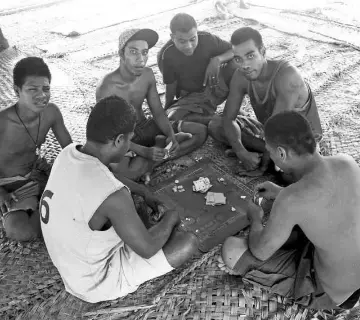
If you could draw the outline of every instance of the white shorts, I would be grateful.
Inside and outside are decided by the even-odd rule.
[[[120,250],[121,272],[121,296],[124,296],[137,290],[140,285],[145,282],[163,275],[173,270],[173,268],[168,262],[162,249],[149,259],[145,259],[136,254],[129,246],[125,245]]]

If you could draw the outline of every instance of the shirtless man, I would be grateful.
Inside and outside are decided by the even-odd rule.
[[[142,283],[167,273],[181,265],[197,252],[198,238],[191,233],[176,231],[180,221],[178,213],[173,210],[166,211],[160,221],[150,229],[146,229],[135,209],[128,187],[114,177],[108,168],[111,163],[119,162],[127,152],[131,143],[138,114],[130,104],[118,96],[110,96],[98,101],[92,110],[87,123],[86,132],[86,142],[83,146],[71,144],[60,153],[55,162],[41,200],[41,225],[46,246],[54,264],[58,269],[67,291],[81,299],[93,303],[120,298],[136,290]]]
[[[26,241],[38,237],[40,233],[40,222],[38,210],[38,202],[50,170],[50,165],[46,163],[45,159],[40,158],[40,148],[51,128],[61,147],[65,147],[72,142],[70,135],[64,124],[63,118],[59,109],[55,104],[49,103],[51,75],[48,67],[41,58],[33,57],[28,57],[19,61],[15,66],[13,73],[14,89],[18,99],[16,104],[0,112],[0,147],[1,151],[0,164],[0,209],[3,219],[3,223],[7,236],[12,239],[20,241]]]
[[[275,164],[286,173],[292,172],[297,178],[297,182],[285,188],[266,182],[257,186],[259,195],[268,199],[275,199],[266,227],[262,225],[263,210],[253,203],[249,203],[248,216],[251,222],[248,241],[233,236],[226,240],[222,249],[221,267],[250,281],[254,281],[280,295],[294,298],[296,302],[315,309],[352,308],[360,298],[360,169],[352,157],[343,154],[330,157],[322,157],[316,149],[315,139],[308,121],[296,111],[285,111],[272,116],[265,125],[265,134],[266,148]]]
[[[197,122],[207,125],[214,115],[218,105],[224,102],[229,92],[228,86],[235,68],[232,62],[233,56],[231,44],[210,33],[206,32],[198,31],[195,19],[191,16],[185,13],[179,13],[174,16],[170,23],[171,39],[163,46],[158,55],[158,66],[163,75],[163,81],[166,86],[165,109],[170,120],[184,120]]]
[[[148,29],[129,29],[120,34],[119,42],[120,67],[105,76],[98,86],[96,92],[96,100],[115,94],[125,99],[134,106],[137,113],[137,123],[134,136],[129,149],[136,157],[124,157],[121,163],[112,165],[112,170],[119,175],[124,175],[130,179],[135,180],[152,170],[154,165],[162,162],[166,156],[165,147],[172,142],[169,154],[171,158],[180,157],[200,147],[205,141],[207,137],[207,127],[196,123],[177,121],[170,122],[166,116],[157,91],[155,77],[152,69],[145,66],[148,58],[149,49],[155,45],[158,39],[158,35],[155,31]],[[153,118],[146,118],[142,106],[146,98]]]
[[[268,60],[265,56],[266,51],[260,33],[256,30],[249,27],[244,27],[235,31],[231,38],[235,61],[239,68],[233,75],[230,86],[230,92],[224,110],[223,117],[217,116],[209,123],[209,134],[215,139],[231,147],[233,152],[242,163],[245,170],[244,175],[262,175],[268,167],[270,158],[265,146],[263,131],[263,126],[267,119],[272,115],[285,110],[294,110],[299,112],[309,120],[317,142],[321,141],[322,129],[314,97],[309,86],[303,79],[298,70],[287,61]],[[245,94],[250,96],[251,105],[258,120],[239,114]]]

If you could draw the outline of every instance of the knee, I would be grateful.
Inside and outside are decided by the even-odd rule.
[[[199,242],[198,237],[193,234],[193,233],[174,230],[169,240],[166,244],[163,249],[165,255],[169,263],[173,268],[177,268],[187,261],[193,256],[199,252]]]
[[[222,118],[219,116],[214,116],[214,118],[209,122],[208,127],[208,133],[212,138],[217,139],[217,137],[219,136],[219,132],[222,130]]]
[[[248,248],[247,244],[247,240],[243,238],[232,237],[228,237],[225,241],[222,247],[222,249],[221,253],[223,261],[227,267],[231,269],[235,266],[237,262],[245,252],[246,252]]]
[[[194,127],[194,133],[196,137],[197,142],[200,146],[201,145],[206,141],[208,134],[208,130],[207,126],[204,125],[199,123],[193,123]]]
[[[184,119],[188,112],[184,112],[180,110],[173,110],[175,111],[171,111],[168,115],[169,120],[172,121],[179,121],[184,120]]]
[[[5,222],[4,224],[6,235],[9,239],[17,241],[29,241],[40,237],[40,231],[41,227],[36,228],[30,224],[30,220],[27,213],[24,211],[20,219],[18,215],[18,217],[11,217],[11,215],[16,215],[20,212],[12,212],[9,217],[5,218]],[[40,219],[39,224],[40,226]]]

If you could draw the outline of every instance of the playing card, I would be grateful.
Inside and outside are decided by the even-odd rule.
[[[172,140],[165,148],[165,149],[169,151],[171,148],[173,144]]]
[[[165,160],[170,157],[170,152],[169,152],[173,144],[172,140],[164,149],[165,149],[165,154],[163,159]]]
[[[222,205],[226,204],[226,198],[223,193],[208,192],[206,196],[206,205],[211,205],[213,206],[218,205]]]
[[[201,177],[197,180],[193,181],[193,191],[198,192],[204,193],[208,191],[212,186],[209,179],[207,178]]]

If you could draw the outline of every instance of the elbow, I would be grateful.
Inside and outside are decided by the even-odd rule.
[[[160,249],[159,249],[154,246],[149,245],[149,246],[146,247],[140,250],[137,251],[139,252],[136,252],[138,255],[145,259],[149,259],[153,257]]]

